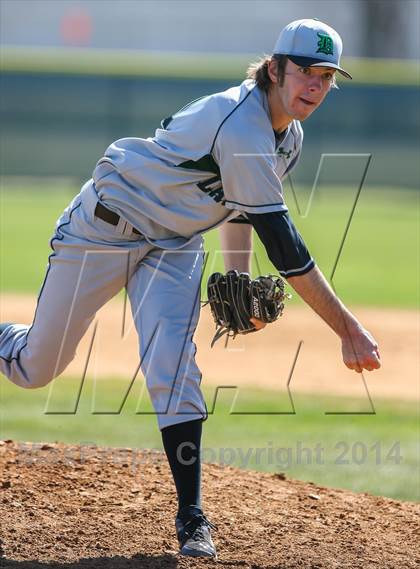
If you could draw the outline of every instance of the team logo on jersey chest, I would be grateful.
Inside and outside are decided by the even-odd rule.
[[[178,165],[178,167],[206,172],[207,174],[214,173],[214,176],[206,180],[197,183],[197,187],[211,198],[218,203],[224,199],[224,195],[219,167],[211,154],[207,154],[196,160],[187,160]]]
[[[218,203],[222,201],[224,197],[224,193],[220,176],[216,175],[216,176],[204,181],[197,184],[200,190],[204,192],[216,202]]]

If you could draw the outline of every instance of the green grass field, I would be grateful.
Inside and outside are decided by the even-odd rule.
[[[227,390],[220,392],[216,405],[205,426],[203,445],[203,460],[274,472],[285,472],[287,476],[307,480],[334,487],[340,487],[403,499],[415,500],[419,498],[416,472],[418,456],[418,411],[415,404],[375,401],[376,415],[326,415],[325,412],[361,412],[370,410],[365,401],[296,394],[293,398],[296,414],[272,414],[276,412],[288,413],[293,409],[286,394],[259,390],[240,390],[234,412],[254,414],[230,414],[234,392]],[[162,448],[155,415],[144,414],[151,410],[148,396],[139,404],[142,381],[135,383],[120,414],[116,414],[129,384],[116,380],[101,380],[95,387],[92,381],[86,380],[76,411],[76,404],[79,382],[63,378],[40,390],[23,390],[4,381],[0,382],[2,403],[1,424],[1,437],[22,441],[42,441],[140,448]],[[209,411],[213,408],[214,390],[206,389],[205,394]]]
[[[418,192],[398,189],[379,189],[367,187],[362,192],[355,211],[334,276],[333,283],[337,291],[346,303],[373,306],[417,307],[419,302],[419,210]],[[75,186],[61,184],[54,188],[33,187],[29,190],[21,187],[2,187],[0,199],[0,249],[1,259],[0,288],[2,292],[37,292],[42,283],[49,253],[49,240],[53,233],[56,219],[78,190]],[[346,188],[320,189],[306,218],[299,216],[290,193],[286,187],[286,199],[293,217],[312,253],[325,274],[329,277],[334,266],[356,193],[355,189]],[[223,263],[216,231],[206,235],[206,247],[210,254],[206,271],[221,269]],[[274,272],[258,239],[255,246],[254,272]],[[297,190],[301,210],[306,208],[308,192]]]
[[[242,467],[285,472],[289,476],[333,486],[412,500],[419,498],[416,471],[418,452],[418,409],[413,403],[375,401],[377,415],[325,415],[325,411],[369,411],[365,401],[295,395],[296,415],[233,415],[229,413],[233,395],[229,390],[220,394],[215,412],[210,417],[205,430],[205,459],[229,462]],[[346,303],[372,306],[418,308],[419,273],[418,268],[419,242],[418,194],[414,191],[365,187],[360,197],[334,277],[334,287]],[[138,387],[131,393],[121,414],[97,414],[116,410],[126,387],[123,381],[101,381],[95,394],[94,407],[96,414],[92,414],[92,384],[83,389],[77,413],[73,413],[78,386],[77,381],[59,380],[42,390],[23,391],[0,378],[1,413],[0,436],[21,441],[57,441],[103,445],[161,448],[155,416],[136,414]],[[49,253],[49,240],[53,233],[56,219],[78,190],[76,186],[59,184],[55,188],[2,186],[0,196],[0,287],[2,292],[36,293],[42,283]],[[299,216],[287,187],[286,198],[293,216],[315,258],[327,276],[331,274],[356,192],[350,188],[322,189],[316,196],[308,216],[304,218]],[[265,391],[248,391],[239,398],[240,411],[291,411],[287,397]],[[217,233],[206,235],[206,249],[211,251],[206,271],[222,269]],[[273,271],[259,242],[255,246],[254,273]],[[301,210],[305,209],[308,192],[297,191]],[[207,390],[206,397],[210,407],[214,393]],[[143,410],[152,411],[147,398]],[[62,414],[44,414],[46,409]]]

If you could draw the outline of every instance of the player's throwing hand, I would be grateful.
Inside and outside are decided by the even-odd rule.
[[[360,373],[364,370],[371,371],[381,368],[380,355],[378,349],[378,345],[370,333],[362,327],[358,328],[350,332],[346,337],[342,338],[342,349],[343,361],[348,368]]]

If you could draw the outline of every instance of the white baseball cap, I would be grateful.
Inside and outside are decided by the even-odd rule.
[[[286,55],[292,62],[301,67],[330,67],[336,69],[347,78],[352,79],[352,76],[346,71],[340,67],[340,60],[343,44],[340,36],[333,28],[322,22],[316,19],[301,19],[289,23],[281,32],[274,48],[273,54],[279,54]]]

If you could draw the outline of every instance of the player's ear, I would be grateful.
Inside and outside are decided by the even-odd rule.
[[[269,77],[272,82],[273,83],[277,84],[278,80],[278,66],[277,62],[273,57],[268,63],[267,72]]]

